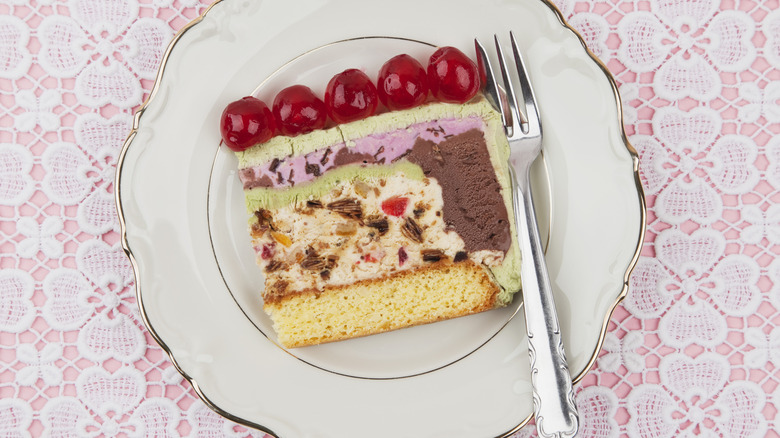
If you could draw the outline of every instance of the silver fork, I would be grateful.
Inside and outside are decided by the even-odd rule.
[[[521,279],[532,376],[534,409],[537,430],[540,436],[555,438],[572,437],[577,433],[579,422],[574,396],[572,382],[565,357],[561,334],[536,218],[530,183],[530,166],[540,153],[542,146],[542,128],[535,97],[528,78],[527,71],[514,36],[510,31],[511,42],[524,109],[524,118],[519,109],[517,94],[498,37],[494,38],[504,86],[502,90],[497,84],[487,53],[479,40],[475,40],[479,66],[486,81],[485,94],[490,103],[500,111],[510,147],[510,172],[513,183],[514,210],[521,252]]]

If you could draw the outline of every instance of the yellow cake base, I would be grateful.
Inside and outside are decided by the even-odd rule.
[[[264,304],[264,309],[271,317],[280,343],[288,348],[312,345],[369,335],[476,313],[496,308],[499,289],[485,268],[468,260],[459,263],[442,262],[420,269],[400,272],[384,278],[362,281],[349,285],[329,287],[323,291],[298,293]]]

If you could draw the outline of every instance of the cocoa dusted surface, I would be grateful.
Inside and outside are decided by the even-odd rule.
[[[418,165],[422,168],[426,176],[436,179],[442,188],[443,204],[443,218],[447,224],[455,230],[464,241],[466,250],[470,252],[482,250],[499,250],[506,253],[511,245],[511,232],[507,211],[501,191],[501,186],[497,180],[483,134],[480,130],[474,129],[461,134],[449,137],[438,144],[418,138],[413,147],[408,153],[400,157]]]

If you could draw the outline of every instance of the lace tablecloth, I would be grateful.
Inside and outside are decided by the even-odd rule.
[[[780,398],[780,25],[780,2],[731,0],[582,1],[557,0],[558,7],[615,76],[623,98],[626,131],[641,157],[641,172],[648,203],[648,235],[626,299],[614,313],[599,360],[577,389],[583,437],[676,437],[681,436],[778,437]],[[0,405],[0,436],[263,436],[220,417],[205,406],[178,373],[144,327],[137,308],[131,267],[119,244],[119,227],[112,194],[116,158],[131,125],[131,116],[151,88],[159,61],[175,32],[206,9],[208,0],[0,0]],[[517,436],[535,435],[532,427],[526,427]]]

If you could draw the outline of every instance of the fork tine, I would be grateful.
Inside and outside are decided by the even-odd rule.
[[[527,70],[522,55],[519,50],[517,42],[512,31],[510,31],[510,38],[518,74],[520,86],[524,101],[526,126],[523,132],[530,135],[537,136],[541,135],[541,124],[535,97],[534,93],[527,75]]]
[[[500,112],[502,120],[503,126],[508,126],[508,120],[504,101],[501,97],[501,93],[494,74],[493,69],[486,51],[479,39],[475,38],[475,47],[477,55],[477,62],[480,75],[485,81],[485,94],[487,99],[492,106]]]
[[[521,123],[522,119],[518,110],[517,96],[515,92],[513,83],[510,77],[503,51],[497,35],[494,35],[494,40],[499,61],[500,68],[507,93],[506,97],[509,105],[509,114],[511,117],[511,123],[505,123],[508,136],[512,137],[522,132]]]

